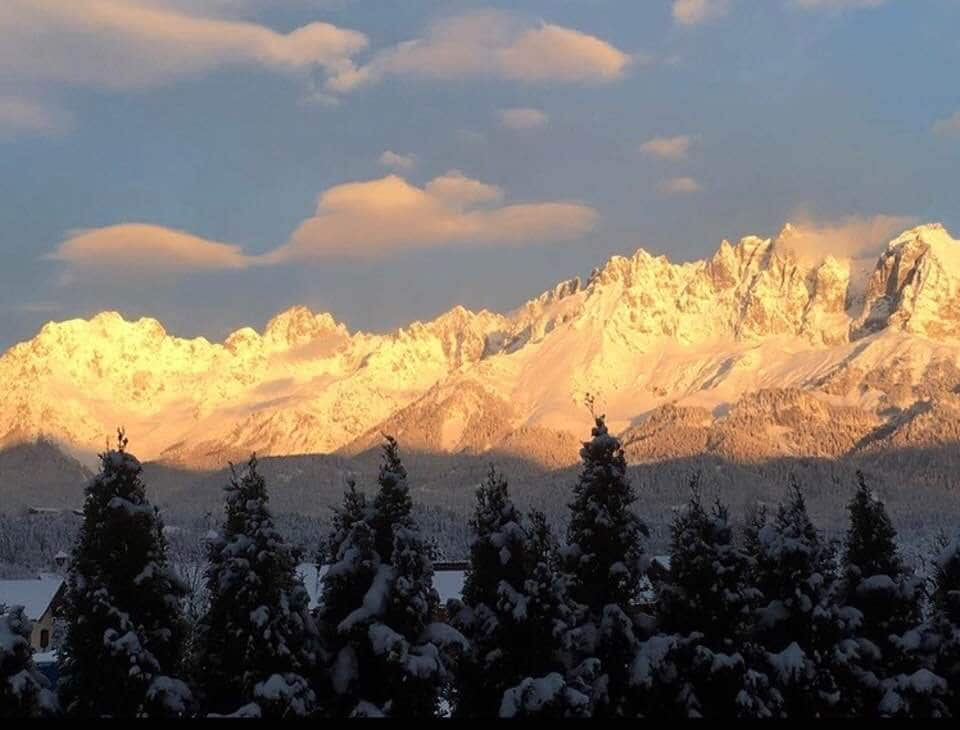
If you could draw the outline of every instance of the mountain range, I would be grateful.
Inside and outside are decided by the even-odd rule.
[[[447,454],[506,452],[551,469],[572,464],[591,422],[586,402],[606,414],[635,464],[707,454],[746,463],[784,456],[837,458],[894,448],[931,448],[958,442],[960,430],[960,244],[938,223],[903,232],[873,260],[807,253],[796,229],[789,225],[775,238],[746,237],[735,244],[724,241],[710,259],[676,264],[640,249],[630,257],[615,256],[584,279],[566,280],[506,315],[457,307],[429,322],[416,322],[390,333],[353,332],[329,315],[298,306],[274,316],[261,333],[246,326],[220,342],[176,337],[154,319],[126,320],[116,312],[44,325],[34,338],[11,347],[0,359],[0,378],[5,390],[0,413],[0,448],[46,439],[83,460],[100,450],[121,424],[140,458],[186,468],[217,468],[255,451],[260,455],[337,454],[348,458],[375,445],[383,431],[395,434],[408,450]]]

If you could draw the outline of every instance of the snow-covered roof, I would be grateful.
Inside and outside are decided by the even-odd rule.
[[[439,595],[442,605],[452,598],[460,598],[466,574],[461,570],[447,570],[435,571],[433,584]],[[326,566],[322,566],[319,570],[315,564],[303,563],[298,566],[297,571],[310,597],[310,609],[315,608],[318,604],[322,588],[322,577],[326,570]]]
[[[12,606],[19,605],[24,606],[26,615],[32,620],[37,620],[42,617],[52,602],[63,583],[63,579],[60,575],[45,573],[33,579],[9,580],[0,580],[0,605]]]

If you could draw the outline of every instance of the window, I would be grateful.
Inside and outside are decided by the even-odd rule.
[[[50,634],[49,630],[43,628],[40,635],[40,648],[45,649],[49,646]]]

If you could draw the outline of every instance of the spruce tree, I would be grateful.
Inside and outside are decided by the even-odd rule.
[[[748,582],[748,562],[742,549],[735,543],[727,509],[718,502],[710,513],[702,505],[697,476],[691,484],[691,497],[686,508],[677,515],[671,527],[670,580],[660,588],[657,606],[658,626],[664,634],[678,636],[674,659],[689,681],[693,696],[684,698],[684,705],[694,714],[706,717],[734,717],[737,711],[737,699],[746,679],[747,663],[742,651],[749,623],[750,610],[756,597]]]
[[[47,680],[38,670],[33,661],[33,655],[30,639],[32,623],[25,614],[22,606],[6,607],[0,604],[0,719],[20,719],[49,717],[55,715],[58,710],[57,699]]]
[[[591,440],[584,443],[580,453],[582,461],[580,477],[574,491],[564,565],[572,577],[571,596],[581,608],[576,627],[568,636],[569,650],[576,663],[571,668],[571,675],[591,698],[593,715],[599,717],[631,715],[632,692],[629,686],[629,670],[638,646],[638,592],[647,564],[641,540],[648,535],[645,525],[632,510],[636,497],[626,475],[626,462],[620,441],[609,433],[604,418],[596,416]]]
[[[217,537],[210,541],[206,577],[210,600],[207,612],[200,624],[194,670],[206,713],[283,718],[308,716],[315,710],[316,697],[308,682],[317,667],[318,634],[308,609],[309,597],[297,573],[297,555],[275,528],[269,509],[266,485],[253,456],[239,476],[231,465],[231,482],[226,486],[225,520]]]
[[[416,529],[412,513],[412,501],[407,483],[407,474],[400,457],[398,444],[395,438],[389,435],[384,435],[383,456],[378,479],[379,489],[375,499],[372,526],[376,535],[376,549],[382,561],[386,563],[391,562],[395,530],[402,528]]]
[[[380,470],[379,490],[372,510],[367,509],[365,500],[349,491],[344,509],[339,513],[330,542],[331,555],[336,557],[324,577],[323,600],[318,614],[326,626],[326,647],[332,662],[327,672],[336,697],[333,713],[338,716],[387,716],[410,719],[437,716],[441,697],[451,679],[451,654],[466,650],[467,640],[449,625],[434,621],[440,601],[432,584],[433,572],[430,546],[423,539],[412,516],[412,504],[396,441],[388,437],[384,446],[384,462]],[[384,559],[379,550],[388,550],[389,559]]]
[[[832,549],[825,545],[809,517],[804,498],[797,484],[793,481],[787,502],[779,506],[774,521],[761,526],[755,522],[756,536],[747,540],[752,582],[763,598],[755,613],[750,639],[767,674],[782,700],[782,713],[788,718],[811,718],[835,714],[839,711],[841,700],[830,665],[832,649],[840,639],[843,622],[835,602],[835,580]]]
[[[457,679],[455,716],[490,718],[499,716],[502,709],[512,716],[522,711],[527,717],[538,711],[528,699],[533,687],[546,687],[541,680],[549,674],[562,675],[563,666],[559,654],[561,637],[569,617],[565,593],[566,583],[556,564],[557,549],[545,517],[536,512],[526,521],[510,499],[507,482],[491,467],[488,476],[478,489],[476,509],[471,524],[474,533],[462,599],[463,608],[454,615],[454,625],[470,639],[472,652],[462,661]],[[564,703],[573,693],[551,681],[547,684],[554,690],[551,701],[540,706],[544,712],[561,715],[573,710]],[[504,693],[525,683],[524,688],[513,693],[518,704],[515,713],[510,703],[503,709]]]
[[[934,648],[931,652],[935,657],[932,668],[938,676],[945,680],[949,689],[945,701],[949,714],[955,718],[960,717],[960,533],[950,539],[943,539],[934,563],[931,627],[936,637]]]
[[[159,512],[146,499],[139,461],[126,451],[127,440],[120,431],[117,448],[100,455],[101,470],[86,487],[83,518],[66,581],[64,615],[68,629],[60,653],[60,699],[67,715],[87,717],[181,716],[187,712],[192,696],[180,678],[185,628],[180,609],[185,589],[168,564]]]
[[[938,718],[958,716],[958,691],[960,676],[960,566],[960,539],[949,540],[942,534],[938,539],[938,549],[932,563],[930,612],[926,619],[903,634],[891,638],[893,653],[890,663],[890,676],[884,683],[885,693],[880,706],[884,716],[911,718]]]
[[[850,523],[845,542],[841,595],[844,605],[852,608],[850,623],[852,636],[841,641],[835,651],[835,670],[844,700],[854,713],[870,717],[891,714],[898,708],[895,661],[899,652],[892,638],[901,635],[919,623],[922,582],[903,564],[896,542],[896,533],[882,502],[867,486],[863,474],[858,472],[858,488],[849,506]]]

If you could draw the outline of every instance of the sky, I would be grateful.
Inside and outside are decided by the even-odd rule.
[[[382,331],[436,316],[456,304],[505,312],[559,282],[641,247],[679,261],[709,256],[724,238],[776,234],[788,220],[807,229],[811,246],[871,249],[915,222],[940,221],[960,236],[960,0],[522,0],[474,2],[463,0],[3,0],[0,17],[0,348],[32,336],[43,323],[114,309],[128,317],[155,316],[177,335],[219,338],[244,325],[261,328],[272,314],[298,303],[330,313],[353,329]]]

